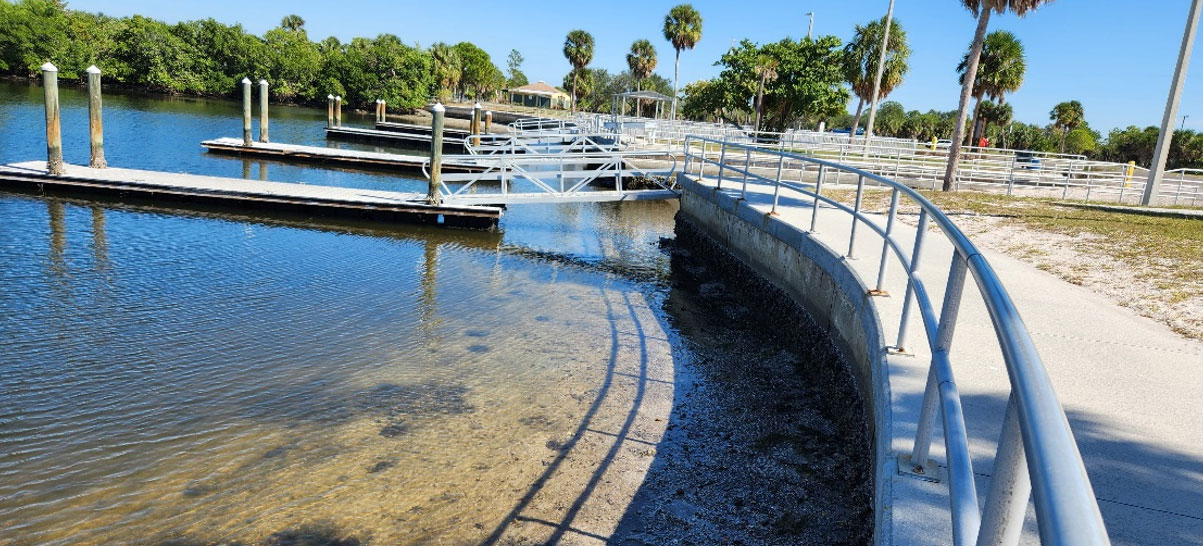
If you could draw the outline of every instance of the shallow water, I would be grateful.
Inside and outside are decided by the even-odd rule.
[[[493,233],[414,227],[337,226],[0,194],[0,463],[0,544],[370,543],[375,544],[598,543],[613,534],[656,462],[684,384],[704,397],[723,392],[723,384],[690,365],[696,347],[710,344],[710,333],[679,329],[664,303],[674,291],[671,257],[656,243],[673,233],[674,202],[513,206]],[[424,182],[402,177],[226,159],[203,154],[200,140],[234,134],[241,128],[237,103],[110,94],[106,96],[106,150],[110,165],[226,176],[415,191]],[[41,89],[0,83],[0,163],[43,158]],[[325,111],[275,107],[272,140],[321,145]],[[62,89],[66,161],[87,163],[86,102],[78,90]],[[720,322],[730,318],[702,304],[689,312],[693,323]]]

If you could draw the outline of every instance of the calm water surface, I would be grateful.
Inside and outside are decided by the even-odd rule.
[[[566,543],[596,543],[610,534],[644,477],[665,431],[687,341],[661,312],[671,265],[656,242],[672,235],[675,202],[513,206],[495,233],[418,228],[336,227],[0,194],[0,544],[202,544],[264,541],[290,533],[335,543],[343,536],[377,544],[475,544],[567,538]],[[202,153],[200,140],[239,134],[239,105],[231,102],[107,94],[105,151],[112,166],[419,192],[425,183],[413,179],[218,157]],[[0,163],[45,158],[41,88],[0,83]],[[323,145],[324,111],[274,106],[271,133],[275,141]],[[87,99],[76,89],[62,89],[66,161],[87,163]]]

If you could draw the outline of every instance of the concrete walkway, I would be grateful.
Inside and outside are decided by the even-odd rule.
[[[1084,288],[1072,285],[1020,261],[990,250],[982,250],[1011,294],[1035,341],[1074,430],[1113,544],[1203,545],[1203,343],[1185,339],[1157,322],[1141,317]],[[975,283],[967,281],[951,357],[965,412],[980,502],[984,504],[1009,386],[997,340]],[[928,483],[887,469],[894,478],[893,544],[935,544],[951,542],[946,483]],[[894,456],[911,449],[930,356],[918,318],[909,323],[909,344],[914,356],[890,356],[889,372],[892,394]],[[926,239],[921,275],[938,313],[953,249],[939,232],[931,232]],[[898,261],[893,260],[885,287],[890,296],[875,298],[888,346],[895,343],[905,286]],[[862,224],[850,264],[867,287],[875,286],[883,240]],[[832,208],[820,207],[816,238],[840,254],[847,252],[850,216]],[[800,193],[783,190],[778,213],[791,223],[809,228],[812,202]],[[772,186],[749,185],[747,204],[766,213],[772,205]],[[909,253],[916,229],[900,224],[895,231]],[[1038,542],[1033,512],[1030,508],[1024,543]],[[931,458],[943,462],[942,432],[938,425]],[[714,187],[712,177],[701,183]],[[873,218],[884,226],[884,216]]]

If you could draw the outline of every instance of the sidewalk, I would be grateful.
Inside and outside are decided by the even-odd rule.
[[[1066,282],[1022,262],[996,252],[983,250],[1014,300],[1036,344],[1071,423],[1113,544],[1203,544],[1203,343],[1184,339],[1164,326],[1118,306],[1084,288]],[[985,501],[1009,386],[997,340],[975,283],[967,280],[951,356],[964,408],[980,503]],[[928,483],[888,469],[894,479],[894,544],[935,544],[951,542],[946,483]],[[914,356],[893,355],[888,359],[893,417],[892,465],[896,455],[911,449],[930,357],[917,311],[912,313],[907,346]],[[953,249],[940,232],[927,235],[920,269],[935,309],[939,310]],[[905,285],[899,262],[892,258],[885,288],[890,296],[874,298],[888,345],[895,345]],[[883,240],[863,224],[859,226],[853,259],[847,261],[866,286],[875,286]],[[816,238],[841,255],[847,251],[851,216],[832,208],[820,207]],[[809,228],[812,202],[802,194],[783,189],[777,213],[789,223]],[[748,185],[748,205],[767,213],[772,204],[772,186]],[[916,229],[899,222],[894,230],[909,256]],[[931,458],[944,462],[942,435],[938,421]],[[1039,542],[1031,508],[1024,542]],[[737,194],[741,186],[725,181],[724,190]],[[873,216],[884,227],[885,217]],[[701,182],[713,188],[713,178]]]

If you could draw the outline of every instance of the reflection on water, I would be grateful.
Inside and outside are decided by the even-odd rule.
[[[4,545],[19,537],[37,544],[118,543],[140,540],[254,541],[300,525],[325,525],[380,544],[417,543],[436,538],[477,540],[532,532],[508,513],[565,521],[549,499],[572,499],[567,522],[591,533],[611,533],[616,519],[596,516],[606,505],[589,508],[591,476],[607,476],[606,498],[630,498],[651,459],[604,431],[625,435],[637,425],[642,441],[657,442],[671,403],[672,352],[640,286],[613,276],[459,244],[462,233],[430,231],[418,239],[361,236],[204,218],[192,218],[0,196],[0,283],[21,288],[0,293],[5,350],[0,365],[0,521]],[[656,397],[646,397],[649,379],[660,381]]]

